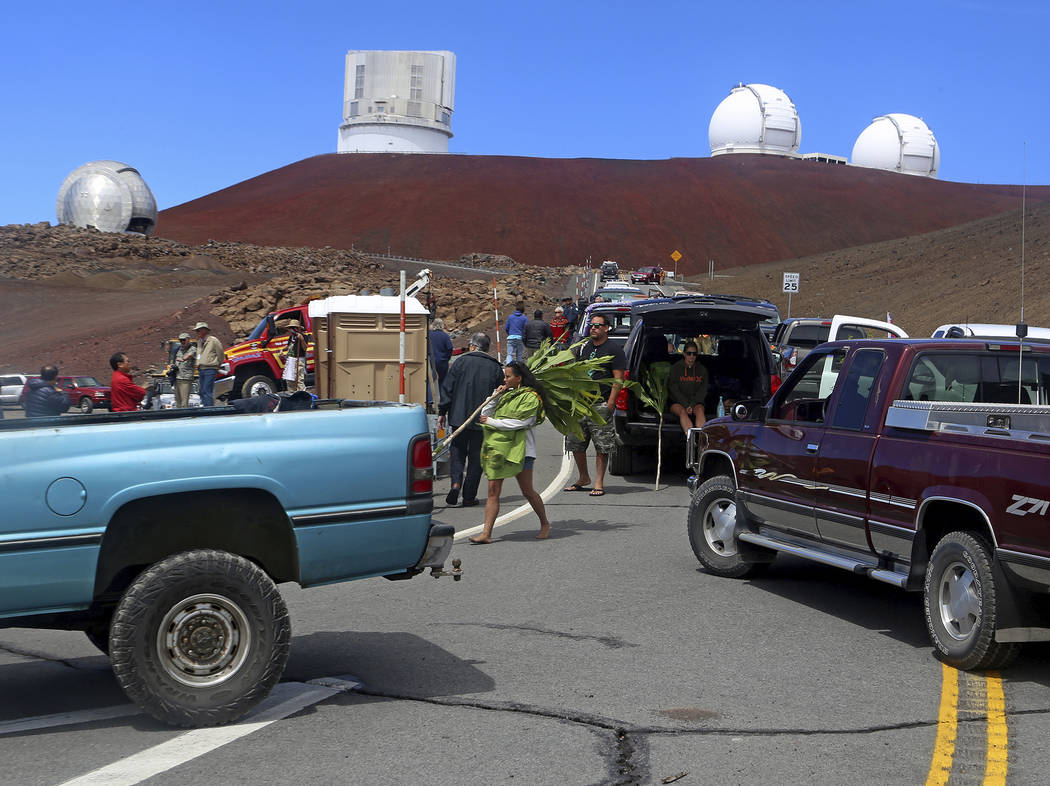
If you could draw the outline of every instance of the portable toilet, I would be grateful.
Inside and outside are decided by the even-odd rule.
[[[344,295],[310,301],[308,312],[313,325],[316,357],[315,387],[319,398],[383,401],[399,401],[400,297],[384,295]],[[425,405],[427,386],[427,309],[412,296],[405,299],[405,402]]]

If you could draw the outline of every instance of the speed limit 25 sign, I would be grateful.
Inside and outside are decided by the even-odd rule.
[[[800,278],[800,273],[789,273],[785,272],[783,275],[783,293],[795,293],[799,292]]]

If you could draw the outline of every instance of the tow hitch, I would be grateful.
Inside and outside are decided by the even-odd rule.
[[[446,576],[451,576],[455,582],[462,579],[461,559],[455,558],[451,560],[452,570],[447,572],[443,567],[432,567],[430,575],[435,578]]]

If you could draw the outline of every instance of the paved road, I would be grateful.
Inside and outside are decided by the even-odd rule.
[[[536,518],[526,515],[499,526],[492,546],[456,545],[466,573],[461,582],[422,576],[404,583],[376,579],[312,589],[283,586],[295,626],[291,660],[278,694],[249,722],[218,730],[186,732],[165,728],[128,706],[102,658],[79,633],[0,629],[0,784],[104,783],[207,784],[365,783],[530,784],[654,783],[684,773],[678,784],[924,783],[937,756],[931,783],[1002,783],[1044,783],[1050,760],[1045,743],[1050,726],[1048,647],[1034,647],[1000,680],[946,670],[930,653],[917,597],[831,569],[784,557],[760,578],[735,582],[700,572],[684,536],[687,495],[682,472],[672,472],[658,492],[650,475],[611,480],[605,498],[558,492],[548,502],[553,531],[550,541],[535,541]],[[566,484],[558,438],[542,432],[537,486]],[[444,508],[445,480],[438,484],[436,517],[465,533],[481,522],[481,509]],[[511,514],[522,498],[508,492],[502,512]],[[1004,714],[995,712],[1001,688]]]

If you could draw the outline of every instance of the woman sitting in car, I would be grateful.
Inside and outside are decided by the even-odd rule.
[[[704,403],[708,390],[709,381],[707,368],[698,361],[699,350],[697,342],[689,341],[684,345],[683,358],[671,367],[668,382],[668,391],[671,402],[671,412],[678,416],[683,430],[687,434],[690,428],[703,426],[706,421]]]

